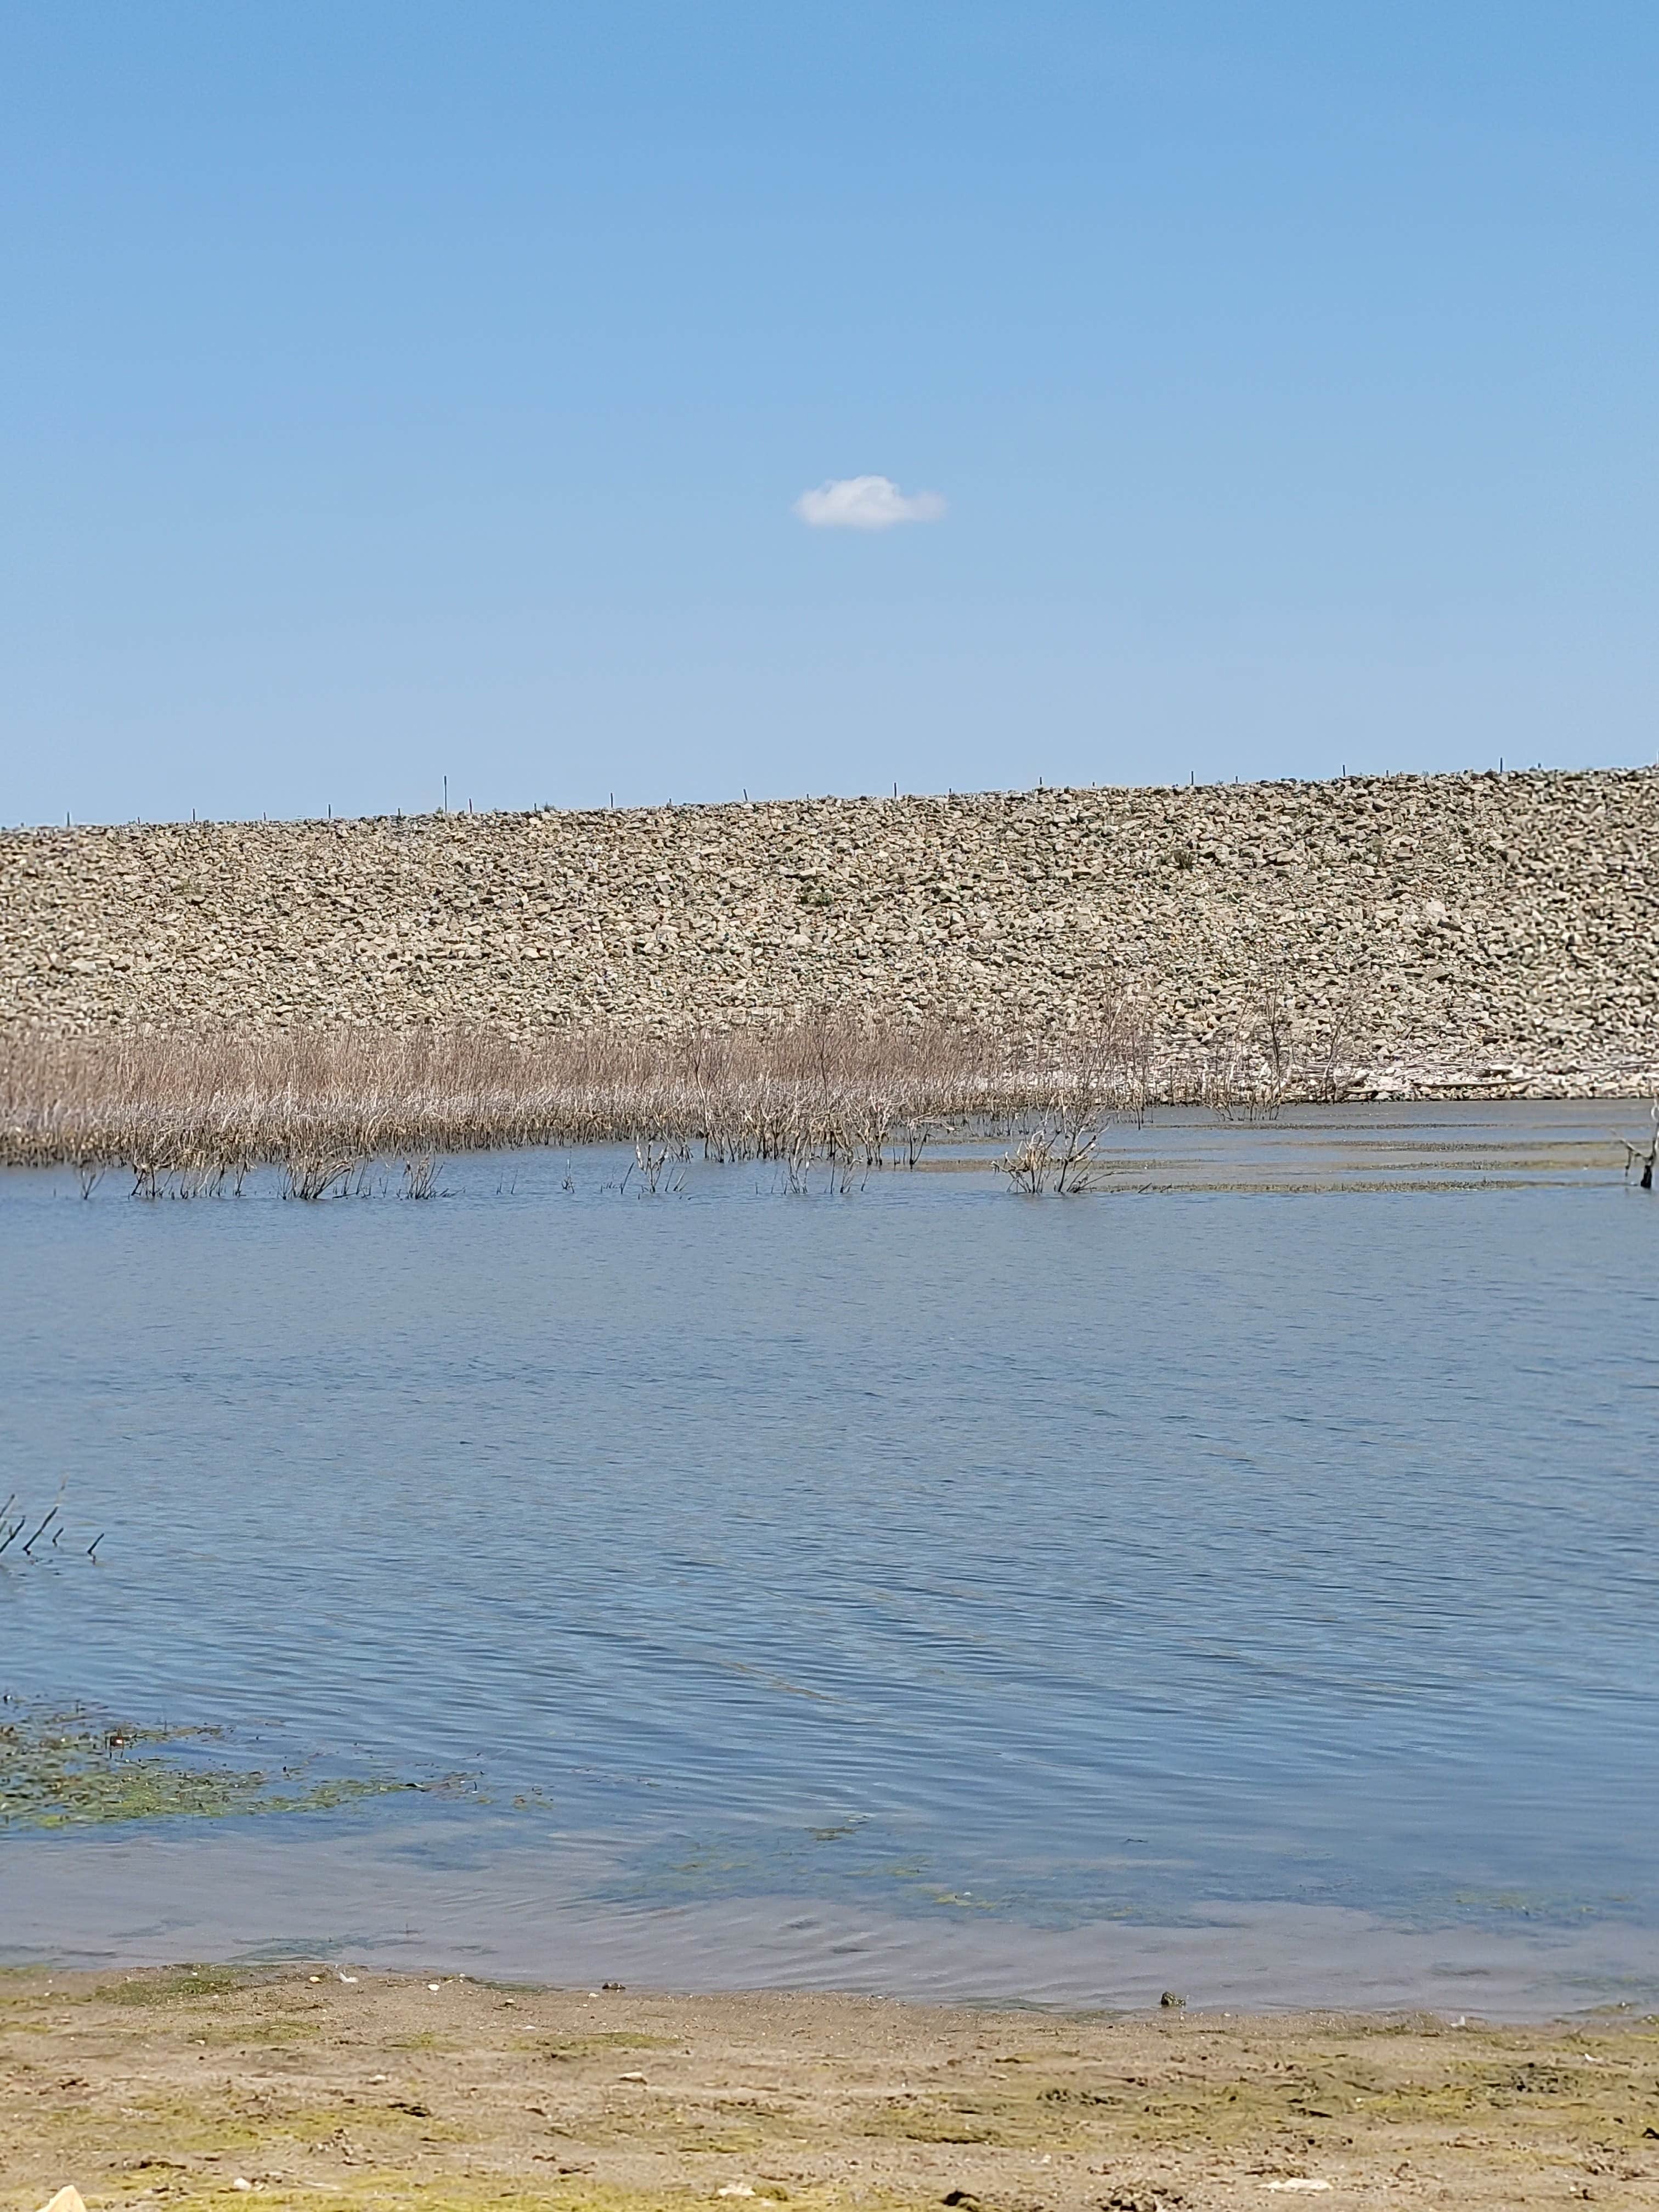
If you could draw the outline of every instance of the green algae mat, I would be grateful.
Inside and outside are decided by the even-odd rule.
[[[181,1726],[128,1727],[79,1710],[39,1712],[13,1706],[0,1711],[0,1830],[52,1830],[185,1817],[210,1818],[326,1811],[380,1796],[432,1786],[392,1778],[345,1775],[311,1778],[290,1767],[274,1771],[227,1763],[223,1731]]]

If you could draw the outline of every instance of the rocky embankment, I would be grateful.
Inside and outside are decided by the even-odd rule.
[[[1644,769],[777,803],[614,811],[44,830],[0,834],[0,1030],[466,1022],[520,1036],[566,1023],[651,1026],[781,1021],[817,1006],[863,1008],[884,1018],[949,1017],[1021,1030],[1075,1023],[1110,993],[1129,992],[1146,1010],[1164,1052],[1216,1052],[1265,1020],[1291,1024],[1304,1058],[1342,1065],[1359,1090],[1637,1094],[1659,1083],[1659,770]]]

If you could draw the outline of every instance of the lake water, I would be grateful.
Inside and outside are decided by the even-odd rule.
[[[0,1837],[0,1957],[105,1959],[307,1954],[554,1979],[705,1987],[779,1983],[1094,2003],[1415,2003],[1520,2013],[1659,2000],[1659,1564],[1651,1531],[1659,1438],[1659,1201],[1623,1186],[1615,1133],[1641,1125],[1637,1108],[1390,1106],[1233,1127],[1181,1116],[1111,1134],[1109,1194],[1022,1200],[987,1170],[886,1175],[792,1197],[767,1167],[675,1169],[648,1193],[620,1153],[500,1155],[447,1163],[440,1200],[285,1203],[271,1177],[234,1200],[135,1203],[112,1177],[84,1204],[67,1175],[0,1176],[0,1484],[45,1511],[65,1474],[66,1543],[46,1559],[0,1556],[0,1687],[24,1698],[222,1727],[238,1762],[469,1780],[458,1796],[392,1796],[334,1813]]]

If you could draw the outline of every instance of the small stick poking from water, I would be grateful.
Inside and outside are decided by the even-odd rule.
[[[88,1547],[87,1555],[89,1559],[94,1557],[98,1545],[103,1540],[105,1532],[100,1531],[99,1534]]]
[[[1656,1167],[1659,1167],[1659,1099],[1655,1099],[1651,1110],[1652,1134],[1645,1148],[1622,1138],[1619,1139],[1626,1153],[1624,1176],[1627,1184],[1632,1169],[1640,1164],[1639,1187],[1646,1192],[1653,1190]]]
[[[58,1516],[58,1508],[54,1505],[22,1547],[24,1555],[30,1556],[34,1544],[50,1524]]]

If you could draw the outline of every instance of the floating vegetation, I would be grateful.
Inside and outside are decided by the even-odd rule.
[[[83,1711],[36,1712],[13,1707],[0,1723],[0,1828],[43,1830],[158,1820],[327,1811],[384,1795],[421,1789],[449,1792],[459,1785],[457,1777],[434,1784],[359,1776],[330,1776],[310,1780],[292,1767],[276,1772],[218,1763],[208,1751],[226,1741],[221,1729],[179,1726],[129,1727],[99,1719]]]

